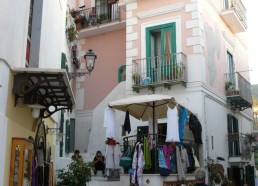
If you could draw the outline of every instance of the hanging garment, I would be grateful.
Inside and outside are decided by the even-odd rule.
[[[148,122],[149,125],[148,130],[148,146],[150,151],[155,145],[155,140],[153,140],[153,125],[155,128],[155,133],[157,133],[158,122],[157,121],[157,116],[155,115],[153,120],[153,116],[150,115],[150,114],[149,112],[149,117]]]
[[[168,105],[167,108],[168,106],[167,113],[167,129],[166,142],[177,142],[181,141],[179,139],[178,120],[178,114],[177,105],[172,109],[170,109]]]
[[[106,109],[105,107],[104,120],[104,126],[106,129],[106,137],[109,138],[115,138],[115,134],[116,122],[116,115],[114,109],[110,108],[111,107],[107,107]]]
[[[114,145],[108,145],[107,143],[106,147],[105,156],[106,163],[105,161],[105,168],[108,169],[114,169],[114,165],[115,167],[114,162]]]
[[[124,126],[124,131],[127,131],[129,135],[131,131],[130,119],[129,112],[130,111],[126,111],[125,122],[124,120],[124,124],[123,128]]]
[[[176,152],[175,148],[172,152],[171,157],[171,173],[177,173],[177,161],[176,156]]]
[[[170,162],[172,151],[172,149],[170,145],[168,145],[164,144],[162,149],[164,154],[167,166],[167,168],[170,172],[171,168],[171,164]]]
[[[119,144],[116,144],[114,147],[114,168],[116,169],[120,169],[123,167],[119,166],[120,159],[122,156],[121,148]]]
[[[179,137],[181,142],[183,142],[184,136],[184,127],[185,123],[188,119],[187,109],[185,107],[181,107],[180,113],[179,116]]]
[[[194,149],[192,148],[193,155],[195,162],[194,167],[195,165],[195,169],[196,168],[200,167],[200,165],[195,153]]]
[[[148,147],[148,139],[145,135],[144,138],[144,151],[143,151],[145,159],[145,164],[144,169],[148,170],[149,169],[152,167],[151,160],[151,156],[150,151]]]
[[[163,149],[159,148],[158,151],[158,158],[159,168],[159,172],[161,176],[167,176],[169,175],[169,171],[167,167],[166,159],[164,155]]]
[[[131,177],[131,183],[135,184],[139,186],[142,186],[142,180],[143,172],[143,168],[145,164],[145,160],[142,148],[143,148],[143,144],[139,142],[135,144],[133,159],[132,168],[135,169],[135,170]]]
[[[178,180],[185,180],[185,172],[184,172],[182,163],[181,158],[179,147],[176,147],[176,153],[177,167]]]
[[[181,149],[181,155],[180,153],[181,157],[181,160],[183,168],[184,173],[188,172],[187,171],[188,166],[189,168],[189,162],[187,152],[188,151],[184,148]]]
[[[195,115],[191,114],[189,120],[189,129],[192,130],[193,135],[196,143],[198,144],[202,144],[202,128],[201,124],[198,119]]]
[[[191,173],[194,172],[195,168],[195,162],[193,154],[192,149],[189,145],[185,145],[185,149],[187,150],[188,159],[189,163],[189,167],[187,167],[187,173]]]

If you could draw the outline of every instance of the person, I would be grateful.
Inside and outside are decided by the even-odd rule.
[[[207,186],[209,185],[205,184],[205,169],[203,168],[198,168],[195,170],[195,174],[196,182],[193,186]]]
[[[103,155],[102,155],[101,151],[98,150],[96,153],[95,158],[94,156],[94,161],[93,161],[95,169],[94,172],[95,176],[97,172],[97,170],[101,170],[104,176],[105,169],[105,165],[104,160],[105,160]]]
[[[72,160],[79,162],[81,162],[83,160],[81,154],[80,156],[80,151],[79,150],[75,150],[74,153],[73,157],[72,155]]]

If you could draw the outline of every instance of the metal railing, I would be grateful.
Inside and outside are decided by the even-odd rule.
[[[252,154],[252,145],[249,140],[249,139],[246,134],[238,133],[228,133],[228,137],[229,153],[229,157],[240,157],[243,159],[247,160],[251,160]]]
[[[247,81],[240,73],[236,72],[237,73],[232,73],[226,74],[227,78],[226,87],[227,96],[240,96],[247,101],[247,102],[252,103],[252,99],[251,86],[250,82]]]
[[[158,148],[162,148],[165,143],[166,137],[166,135],[156,134],[140,134],[142,135],[137,134],[139,135],[135,135],[124,137],[123,140],[123,149],[125,153],[128,147],[133,151],[134,147],[137,142],[141,142],[144,143],[144,137],[148,138],[147,139],[148,147],[150,149],[151,159],[152,164],[150,169],[146,170],[145,168],[143,172],[145,174],[152,174],[159,173],[158,156]],[[194,147],[197,157],[198,155],[197,146],[194,142],[190,140],[185,139],[182,141],[184,142],[179,144],[184,145],[190,145],[193,149]],[[125,172],[127,171],[126,169]]]
[[[227,10],[234,10],[240,21],[241,21],[245,28],[247,28],[246,10],[246,9],[241,0],[224,0],[224,9]]]
[[[167,81],[186,81],[186,68],[187,56],[183,53],[176,53],[174,54],[164,55],[160,56],[156,56],[140,59],[133,60],[132,67],[132,73],[133,85],[145,85],[149,83],[157,83]]]
[[[109,22],[120,21],[120,10],[118,4],[118,0],[116,3],[110,4],[112,3],[106,4],[108,3],[104,4],[104,3],[94,7],[85,9],[77,10],[76,13],[77,16],[81,16],[82,18],[82,28],[87,28],[91,27],[98,26],[101,24],[107,23]]]

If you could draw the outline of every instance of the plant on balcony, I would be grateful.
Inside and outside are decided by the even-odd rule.
[[[97,20],[98,25],[99,24],[103,23],[107,21],[107,14],[103,13],[101,14],[100,14]]]
[[[208,185],[214,186],[212,185],[220,184],[222,183],[224,178],[222,178],[222,177],[221,173],[214,167],[218,164],[213,163],[215,162],[214,159],[213,159],[209,157],[208,157],[206,161],[207,161],[206,169],[207,168],[208,168],[209,176],[209,180],[210,184]],[[222,176],[224,177],[224,175]]]
[[[225,90],[228,91],[232,91],[234,88],[234,83],[230,82],[232,81],[227,81],[225,84]]]
[[[172,80],[179,79],[181,79],[183,74],[183,70],[182,66],[181,66],[177,63],[175,63],[171,65],[171,68]]]
[[[74,19],[76,15],[76,11],[73,9],[70,10],[70,14]]]
[[[256,143],[257,141],[257,136],[253,133],[247,133],[246,136],[247,139],[250,144]]]
[[[72,26],[68,28],[67,27],[66,31],[68,38],[68,39],[70,42],[74,41],[77,37],[77,32],[75,28],[73,27],[75,26]]]
[[[91,171],[93,168],[93,164],[90,162],[77,161],[73,161],[72,163],[68,165],[68,170],[63,169],[57,170],[57,177],[61,182],[57,185],[64,186],[70,186],[74,185],[79,186],[87,186],[87,184],[90,180],[91,182]]]
[[[137,73],[136,73],[132,75],[132,78],[135,85],[140,84],[141,79],[141,75]]]

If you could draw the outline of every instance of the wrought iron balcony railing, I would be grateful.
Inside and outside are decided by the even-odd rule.
[[[253,151],[252,144],[250,141],[250,140],[246,134],[238,133],[228,133],[228,137],[229,153],[229,157],[240,157],[242,161],[243,160],[249,161],[250,159],[251,161],[252,153],[252,149]]]
[[[227,10],[234,10],[234,11],[238,17],[240,21],[241,21],[245,28],[247,28],[246,10],[246,9],[241,0],[224,0],[224,6],[225,4],[224,9]]]
[[[91,27],[98,26],[101,24],[117,21],[120,21],[120,10],[118,5],[118,1],[115,3],[104,3],[98,6],[93,7],[91,8],[83,9],[75,11],[74,19],[75,19],[76,26],[77,30],[79,30],[83,28],[87,28]]]
[[[252,101],[251,84],[241,75],[237,72],[236,73],[232,73],[226,74],[227,78],[228,81],[226,82],[225,86],[227,98],[227,102],[231,105],[233,109],[236,109],[243,110],[247,108],[252,107]]]
[[[185,54],[181,53],[175,53],[177,54],[172,54],[159,56],[155,56],[141,59],[133,60],[132,69],[132,81],[133,87],[156,86],[162,85],[163,84],[168,85],[180,83],[185,83],[187,82],[187,78],[186,67],[187,57]]]

